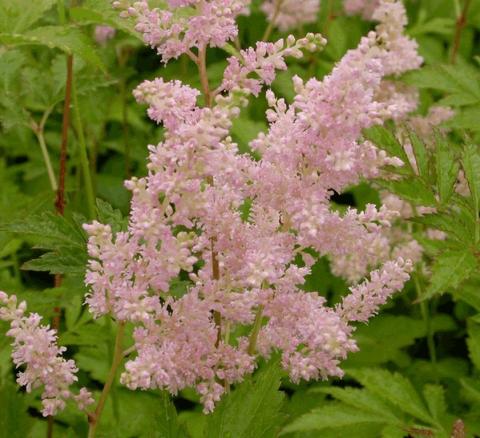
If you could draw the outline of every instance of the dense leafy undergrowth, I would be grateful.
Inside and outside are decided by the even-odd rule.
[[[372,177],[332,193],[329,206],[338,215],[348,214],[350,206],[363,212],[368,204],[385,205],[399,210],[380,239],[378,254],[390,244],[393,258],[397,244],[409,249],[414,267],[405,286],[366,324],[356,324],[353,336],[359,348],[340,364],[346,375],[323,380],[289,379],[280,348],[273,348],[270,359],[261,358],[254,373],[231,385],[217,378],[226,391],[212,413],[204,414],[200,395],[187,385],[175,395],[158,389],[132,391],[119,382],[125,361],[132,359],[132,349],[118,359],[114,341],[124,329],[123,348],[132,345],[133,324],[118,325],[110,315],[95,318],[85,304],[85,278],[88,234],[81,226],[95,219],[110,226],[114,234],[127,229],[131,194],[123,180],[147,175],[148,144],[156,144],[176,134],[146,117],[144,106],[136,102],[131,92],[146,79],[180,80],[185,85],[205,91],[196,66],[185,53],[164,66],[155,51],[145,46],[130,17],[121,18],[108,0],[61,1],[47,0],[0,0],[0,289],[16,296],[58,330],[58,344],[67,347],[64,357],[76,360],[78,382],[74,386],[89,388],[97,406],[109,377],[114,378],[100,419],[90,412],[90,432],[104,437],[227,437],[231,438],[304,437],[449,437],[480,436],[480,224],[479,220],[480,198],[480,0],[404,0],[409,20],[405,33],[416,42],[424,64],[396,77],[400,102],[403,88],[418,94],[418,106],[411,114],[364,129],[361,138],[403,162],[403,166],[389,165]],[[228,56],[238,56],[238,49],[252,47],[266,35],[273,42],[292,33],[298,40],[309,32],[321,33],[328,41],[324,49],[285,59],[289,68],[280,70],[271,86],[276,96],[291,104],[297,93],[292,77],[322,79],[375,25],[369,14],[347,14],[348,4],[355,10],[355,1],[321,0],[320,7],[287,33],[277,21],[270,29],[260,1],[252,1],[249,15],[238,15],[239,36],[222,48],[209,48],[206,74],[212,90],[221,85]],[[27,391],[15,383],[9,321],[0,321],[0,437],[84,437],[89,433],[89,419],[71,401],[51,419],[42,417],[41,387]],[[358,280],[351,258],[360,263],[365,254],[323,256],[320,250],[306,248],[314,262],[301,289],[336,306]],[[270,127],[264,116],[271,99],[262,91],[258,97],[247,94],[248,104],[234,121],[229,133],[241,153],[260,161],[260,155],[250,142]],[[169,283],[167,296],[180,300],[192,284],[185,267]],[[284,2],[293,10],[312,7],[310,1]],[[252,197],[240,206],[243,220],[249,219]],[[230,342],[249,333],[247,324],[232,332]],[[108,370],[117,358],[121,366],[116,376]],[[370,271],[379,267],[380,256],[368,263]],[[309,262],[298,254],[294,264],[302,267]],[[197,99],[202,107],[209,99],[205,92]],[[23,346],[36,339],[32,335],[20,341]],[[62,143],[66,148],[66,160],[62,161]],[[21,354],[35,356],[34,348]],[[190,269],[202,270],[201,262]]]

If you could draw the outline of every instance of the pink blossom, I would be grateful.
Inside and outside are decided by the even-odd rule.
[[[320,6],[320,0],[304,0],[300,1],[288,0],[265,0],[261,7],[262,11],[267,15],[267,19],[275,25],[281,32],[300,27],[302,25],[316,22]]]
[[[36,388],[43,387],[42,397],[42,414],[50,417],[66,407],[66,400],[73,398],[77,403],[79,409],[83,410],[94,401],[90,393],[83,387],[76,396],[70,391],[70,386],[78,380],[75,374],[78,370],[73,360],[66,360],[61,356],[67,348],[57,346],[57,338],[56,331],[45,325],[40,325],[41,317],[35,313],[25,315],[26,303],[22,302],[17,305],[17,299],[15,295],[10,296],[0,291],[0,319],[10,323],[10,328],[6,335],[14,339],[13,345],[12,359],[17,368],[22,367],[23,371],[17,373],[17,383],[29,392]]]
[[[107,42],[114,37],[116,33],[115,29],[109,26],[101,25],[95,27],[95,31],[94,32],[97,43],[101,45],[106,45]]]

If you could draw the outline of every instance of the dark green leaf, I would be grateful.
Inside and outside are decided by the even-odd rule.
[[[238,385],[236,389],[224,397],[215,410],[208,418],[205,433],[205,438],[217,437],[228,438],[264,438],[275,437],[283,416],[280,412],[284,397],[283,393],[279,391],[281,373],[278,364],[274,362],[258,373],[254,378],[250,378]]]
[[[429,298],[436,294],[445,292],[450,288],[457,288],[461,282],[468,278],[477,266],[477,261],[474,255],[467,249],[452,251],[447,251],[439,255],[432,267],[432,274],[430,284],[426,290],[423,299]]]
[[[105,70],[104,65],[92,44],[86,35],[77,28],[72,26],[43,26],[21,34],[15,33],[0,33],[0,43],[10,46],[35,45],[40,45],[52,48],[57,48],[68,54],[72,54],[81,58],[86,62],[99,68]]]

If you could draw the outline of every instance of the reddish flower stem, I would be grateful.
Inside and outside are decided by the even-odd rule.
[[[450,60],[451,64],[455,64],[458,53],[460,46],[463,29],[466,27],[467,22],[468,10],[471,4],[471,0],[465,0],[463,9],[461,13],[458,17],[456,22],[456,26]]]

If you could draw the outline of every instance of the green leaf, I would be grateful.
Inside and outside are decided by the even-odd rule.
[[[477,146],[473,145],[466,145],[462,157],[462,163],[465,174],[472,197],[474,209],[477,215],[479,211],[480,205],[479,206],[480,198],[480,155]]]
[[[285,395],[279,390],[281,373],[277,361],[269,364],[254,377],[246,380],[238,385],[236,389],[224,397],[215,410],[208,418],[205,433],[205,438],[215,437],[234,438],[261,438],[274,437],[280,425],[282,417],[280,411]]]
[[[281,435],[293,432],[302,432],[323,430],[332,428],[333,429],[349,426],[353,426],[368,423],[388,424],[388,419],[373,413],[365,412],[359,410],[342,404],[331,403],[314,410],[300,417],[282,429]]]
[[[432,89],[436,89],[451,94],[448,104],[452,105],[456,104],[459,105],[472,104],[480,101],[480,76],[477,69],[466,65],[445,65],[441,65],[429,66],[413,71],[404,76],[404,79],[410,84],[419,88]]]
[[[429,170],[428,153],[425,145],[421,139],[412,131],[409,135],[410,140],[415,157],[415,161],[417,165],[418,171],[420,176],[428,180]]]
[[[88,37],[76,27],[72,26],[43,26],[24,33],[0,33],[0,43],[10,46],[39,45],[59,49],[68,54],[72,54],[82,59],[86,62],[105,71],[105,67],[96,50],[92,45]]]
[[[10,383],[6,383],[4,386],[0,387],[0,427],[1,433],[4,437],[15,438],[23,438],[29,436],[29,432],[33,424],[32,418],[27,412],[27,407],[23,396],[18,392],[16,387]]]
[[[56,3],[56,0],[37,0],[33,1],[29,0],[2,0],[0,3],[0,33],[8,32],[9,33],[19,33],[32,27],[44,14],[47,11]]]
[[[426,328],[423,320],[417,319],[402,315],[387,315],[377,318],[373,318],[368,325],[363,325],[359,326],[354,335],[359,347],[360,351],[355,354],[350,356],[345,363],[345,367],[374,366],[392,361],[398,364],[403,363],[410,358],[405,352],[406,347],[413,345],[417,339],[424,337],[426,334]],[[397,327],[403,327],[400,332]]]
[[[43,213],[43,214],[29,216],[22,220],[4,224],[0,224],[0,230],[18,234],[23,237],[34,239],[36,248],[50,250],[38,258],[34,260],[29,261],[23,265],[24,269],[39,271],[48,271],[54,274],[66,273],[75,274],[84,274],[87,259],[86,248],[86,235],[78,224],[62,216],[52,213]]]
[[[436,294],[445,292],[450,288],[456,289],[461,282],[468,278],[477,266],[477,261],[475,257],[468,248],[461,250],[449,250],[438,256],[432,267],[432,274],[430,284],[421,298],[426,299],[431,297]]]
[[[417,23],[406,31],[410,36],[415,37],[429,33],[441,34],[442,35],[450,35],[453,33],[455,22],[452,18],[435,17],[430,20],[426,22]]]
[[[113,206],[107,202],[97,197],[96,203],[98,220],[102,223],[110,225],[114,234],[120,231],[126,231],[128,224],[128,218],[124,218],[120,210],[113,208]]]
[[[390,191],[402,198],[418,205],[431,206],[435,206],[437,203],[433,192],[426,186],[424,182],[418,179],[409,178],[405,179],[390,181],[381,181],[381,184],[387,188]]]
[[[159,410],[154,413],[154,418],[156,429],[153,431],[151,436],[155,438],[180,438],[187,437],[187,435],[179,423],[176,409],[170,398],[170,396],[167,391],[162,391],[160,394],[158,406]]]
[[[350,374],[371,392],[391,403],[398,408],[420,420],[430,424],[434,423],[434,421],[428,412],[421,399],[411,383],[407,378],[398,373],[392,373],[383,369],[352,369],[347,372]]]
[[[435,144],[436,148],[435,158],[436,163],[437,188],[441,204],[446,205],[449,201],[454,193],[455,185],[458,176],[459,164],[455,159],[455,154],[444,137],[437,135]]]
[[[476,324],[469,324],[468,329],[468,333],[467,344],[470,358],[475,367],[480,371],[480,325]]]
[[[445,391],[443,387],[439,385],[425,385],[423,392],[424,397],[427,403],[427,405],[431,414],[437,421],[441,421],[447,410],[445,398]]]
[[[83,275],[85,272],[87,261],[86,255],[70,248],[61,247],[57,247],[55,252],[48,252],[35,259],[26,262],[20,267],[24,270],[37,271],[46,271],[52,274],[72,274]]]
[[[143,39],[140,33],[135,31],[133,22],[130,20],[124,19],[119,16],[119,11],[114,9],[110,1],[106,0],[87,0],[83,2],[81,7],[72,7],[70,10],[70,17],[76,22],[87,24],[94,24],[107,25],[123,31],[134,37],[143,43]]]
[[[397,139],[392,131],[388,129],[383,126],[378,125],[368,129],[364,131],[364,137],[368,140],[375,144],[378,148],[385,150],[390,156],[400,158],[404,163],[409,163],[409,161],[404,150],[402,146]]]
[[[322,392],[331,395],[337,400],[359,410],[379,415],[393,424],[397,423],[402,424],[393,411],[392,406],[387,405],[382,399],[367,390],[363,389],[349,387],[343,388],[331,387],[311,389],[314,392]]]

